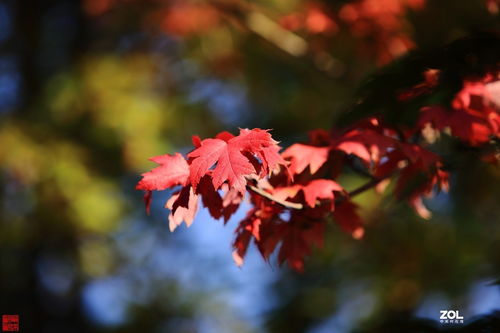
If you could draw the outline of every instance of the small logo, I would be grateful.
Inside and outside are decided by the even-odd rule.
[[[2,331],[7,332],[15,332],[19,331],[19,315],[2,315]]]
[[[460,315],[459,311],[457,310],[440,310],[440,323],[445,324],[463,324],[464,322],[464,317]]]

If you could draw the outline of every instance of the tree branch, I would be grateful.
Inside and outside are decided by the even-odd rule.
[[[355,196],[364,192],[378,185],[379,183],[388,178],[389,177],[384,177],[386,178],[372,179],[372,180],[357,188],[349,192],[349,195],[350,197]]]
[[[247,188],[257,194],[286,208],[300,210],[304,208],[303,204],[291,202],[277,198],[260,188],[253,185],[247,185]],[[336,205],[337,204],[349,198],[353,197],[362,193],[376,186],[381,182],[391,177],[393,175],[391,174],[381,178],[375,178],[355,189],[346,193],[346,195],[342,196],[335,200]]]
[[[251,185],[247,185],[248,189],[270,200],[287,208],[301,210],[299,209],[303,209],[303,205],[299,203],[295,203],[284,200],[279,199],[275,197],[271,194],[255,186]]]

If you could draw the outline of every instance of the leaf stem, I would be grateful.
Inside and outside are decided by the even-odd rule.
[[[252,191],[270,200],[287,208],[301,210],[299,209],[303,209],[303,205],[299,203],[295,203],[284,200],[279,199],[275,197],[271,194],[255,186],[251,185],[247,185],[248,188]]]
[[[348,197],[352,197],[360,194],[374,187],[384,180],[388,178],[389,177],[385,177],[383,178],[375,178],[371,180],[357,188],[349,192],[348,193]]]

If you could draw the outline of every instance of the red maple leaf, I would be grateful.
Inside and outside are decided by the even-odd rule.
[[[231,216],[235,213],[238,208],[244,197],[240,192],[233,189],[229,189],[226,183],[222,188],[225,193],[222,199],[222,216],[224,217],[224,221],[227,222]]]
[[[136,189],[149,191],[154,190],[163,190],[178,185],[185,185],[189,175],[189,168],[188,164],[182,155],[178,153],[174,155],[167,154],[150,158],[150,160],[160,165],[152,170],[142,174],[142,178],[136,186]]]
[[[257,241],[260,240],[260,230],[261,219],[257,217],[255,213],[257,210],[253,209],[248,213],[246,218],[242,221],[240,223],[236,231],[237,235],[233,243],[234,250],[233,253],[233,259],[238,266],[242,265],[244,260],[243,260],[251,240],[253,236]]]
[[[368,126],[372,128],[356,128],[345,133],[332,144],[332,149],[343,151],[347,154],[351,154],[355,155],[367,163],[372,162],[378,162],[381,157],[386,154],[386,152],[394,147],[396,143],[394,139],[381,133],[385,130],[378,125],[377,121],[375,126],[368,121],[368,125],[360,124],[358,126]]]
[[[185,185],[188,179],[189,173],[189,168],[188,164],[182,155],[178,153],[174,155],[167,154],[150,158],[150,160],[161,165],[152,170],[142,174],[142,178],[136,186],[136,189],[141,190],[145,190],[144,199],[147,214],[148,212],[149,215],[152,198],[152,190],[163,190],[178,185]]]
[[[196,189],[201,178],[208,173],[209,169],[214,168],[211,175],[214,188],[218,190],[224,182],[228,180],[230,186],[234,188],[241,193],[245,192],[247,183],[245,176],[256,174],[255,168],[245,153],[257,154],[262,157],[262,164],[265,169],[273,169],[280,160],[275,158],[272,154],[272,150],[265,148],[277,147],[277,142],[272,139],[270,134],[266,130],[256,129],[251,130],[245,129],[241,129],[238,136],[227,135],[223,133],[218,136],[222,138],[206,139],[200,142],[201,146],[187,155],[191,160],[190,168],[190,179],[192,186]]]
[[[204,176],[200,181],[198,188],[198,194],[200,194],[203,204],[209,211],[210,214],[213,218],[218,219],[223,216],[223,201],[219,193],[214,188],[211,180],[208,176]]]
[[[169,227],[170,231],[173,231],[184,221],[188,227],[191,225],[198,210],[198,197],[190,186],[187,186],[182,188],[180,192],[174,194],[166,203],[165,208],[172,210],[168,218],[169,222]]]
[[[328,159],[329,147],[317,147],[308,145],[300,144],[294,144],[287,149],[282,153],[282,157],[286,159],[290,159],[290,164],[289,169],[291,174],[293,175],[302,173],[309,165],[309,167],[311,174],[316,173],[319,169]]]
[[[283,200],[296,198],[299,191],[303,191],[304,197],[295,199],[306,203],[309,207],[314,208],[316,205],[318,199],[329,199],[333,202],[335,196],[333,192],[335,191],[340,192],[344,192],[344,189],[339,184],[332,180],[326,179],[317,179],[309,181],[307,184],[297,184],[290,186],[277,187],[270,190],[270,191],[276,199]]]
[[[270,173],[276,166],[281,165],[286,166],[286,163],[282,156],[279,153],[280,147],[276,145],[263,148],[258,152],[257,151],[257,156],[263,161],[262,168],[261,176],[264,176]]]
[[[358,205],[349,200],[344,200],[337,206],[333,214],[336,221],[340,226],[343,230],[351,234],[353,238],[358,239],[362,238],[364,234],[364,230],[362,221],[361,217],[357,214]]]
[[[278,256],[278,260],[280,264],[286,261],[291,268],[299,272],[302,272],[304,268],[304,257],[310,255],[313,246],[322,247],[323,243],[323,238],[325,230],[325,223],[319,222],[312,222],[314,223],[298,220],[293,220],[288,223],[284,224],[281,232],[282,236],[282,244]]]
[[[333,191],[343,192],[344,190],[339,184],[332,180],[322,179],[313,180],[306,185],[301,188],[304,194],[305,201],[311,208],[315,207],[317,199],[329,199],[333,201],[335,197]]]

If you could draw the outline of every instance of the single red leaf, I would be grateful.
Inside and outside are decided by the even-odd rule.
[[[371,121],[364,125],[375,128],[361,129],[355,129],[348,132],[334,142],[332,149],[343,151],[347,154],[354,154],[364,161],[368,163],[372,161],[376,162],[391,149],[395,147],[396,141],[392,138],[380,133],[382,129],[375,118]],[[375,126],[372,122],[376,122]]]
[[[274,197],[279,200],[285,200],[289,199],[294,198],[297,194],[303,187],[302,185],[298,184],[294,185],[288,186],[279,186],[272,189],[271,191]]]
[[[239,208],[240,204],[243,200],[244,196],[240,192],[233,189],[228,189],[227,183],[222,188],[225,193],[222,199],[222,215],[224,218],[224,222],[227,223],[229,219],[236,211]]]
[[[476,146],[489,141],[490,137],[493,133],[487,118],[481,114],[473,112],[467,112],[463,110],[454,110],[448,120],[449,125],[452,131],[452,134],[467,142],[471,145]]]
[[[201,178],[215,165],[212,174],[213,187],[218,190],[224,182],[228,181],[230,186],[234,188],[241,193],[245,192],[247,183],[245,176],[256,174],[256,170],[250,161],[245,155],[245,151],[254,154],[263,154],[262,149],[270,147],[277,146],[277,142],[272,139],[270,134],[266,130],[255,129],[251,130],[245,129],[240,129],[240,135],[232,137],[225,133],[220,134],[220,138],[203,140],[200,147],[188,154],[192,161],[190,167],[190,179],[192,186],[196,189]],[[263,167],[272,169],[276,166],[269,164],[267,159],[262,161]],[[273,163],[279,163],[275,160],[272,160]]]
[[[233,244],[234,251],[233,252],[233,259],[238,266],[242,266],[246,252],[250,241],[253,236],[257,241],[260,240],[260,230],[261,219],[257,217],[257,212],[258,210],[254,208],[248,212],[246,218],[240,222],[238,227],[235,231],[237,235]]]
[[[259,241],[256,241],[256,244],[263,258],[267,261],[276,248],[283,237],[283,232],[286,227],[286,223],[270,220],[265,223],[261,223],[259,226],[259,234],[260,238]]]
[[[329,147],[318,147],[301,144],[294,144],[284,151],[281,156],[286,159],[290,159],[291,163],[289,167],[290,173],[293,175],[302,173],[309,165],[309,167],[311,174],[316,173],[319,169],[328,159]]]
[[[304,221],[291,221],[284,226],[286,226],[282,234],[283,235],[282,244],[278,256],[278,260],[280,264],[286,261],[291,268],[299,272],[303,272],[304,268],[304,258],[309,255],[310,255],[313,245],[320,247],[323,245],[323,238],[325,230],[325,223],[310,222]]]
[[[223,203],[222,199],[220,195],[214,188],[211,180],[208,176],[204,176],[200,181],[198,188],[198,193],[201,196],[203,204],[208,210],[210,214],[213,218],[218,219],[223,216]]]
[[[149,191],[154,190],[163,190],[178,185],[185,185],[189,175],[189,167],[186,161],[182,155],[178,153],[171,155],[168,154],[154,157],[149,160],[161,165],[143,174],[141,179],[136,186],[136,189]]]
[[[362,238],[364,234],[364,230],[362,220],[358,213],[357,214],[358,205],[349,200],[345,200],[338,204],[333,214],[335,220],[340,226],[344,231],[348,232],[356,239]]]
[[[335,146],[335,149],[338,150],[345,152],[347,154],[352,154],[357,156],[368,163],[371,159],[371,155],[367,147],[363,143],[354,141],[344,141]]]
[[[165,208],[172,210],[168,218],[169,222],[169,228],[171,232],[175,230],[184,221],[188,227],[191,225],[198,210],[198,197],[190,186],[186,186],[179,192],[174,194],[166,203]]]
[[[329,199],[333,201],[335,197],[333,191],[343,192],[344,190],[339,184],[332,180],[322,179],[313,180],[306,185],[302,187],[306,203],[312,208],[314,208],[316,204],[316,199]]]
[[[282,156],[279,153],[280,147],[276,145],[272,145],[274,146],[265,147],[260,150],[256,155],[263,161],[263,165],[262,172],[261,176],[265,176],[274,170],[269,167],[275,168],[279,165],[286,166],[286,163]]]

